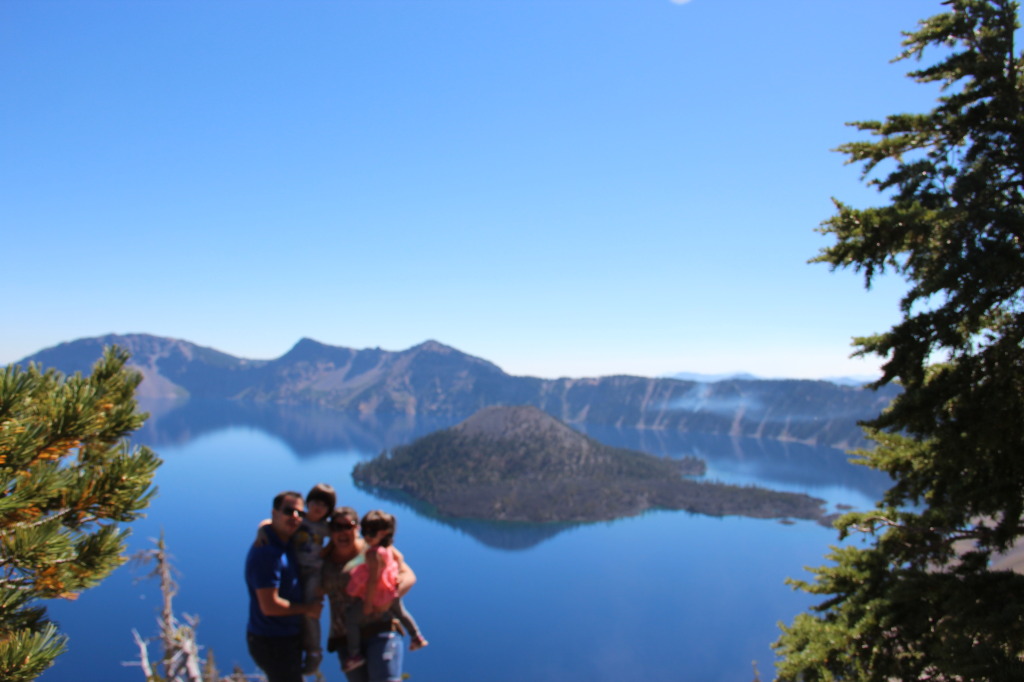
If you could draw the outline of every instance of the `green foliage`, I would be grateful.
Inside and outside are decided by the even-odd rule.
[[[1024,531],[1024,198],[1024,58],[1013,50],[1019,4],[1006,0],[949,0],[948,11],[925,20],[904,40],[903,60],[937,51],[940,59],[908,74],[917,81],[941,83],[944,91],[933,111],[853,124],[873,137],[839,147],[889,201],[882,207],[858,209],[836,202],[837,212],[820,230],[836,240],[815,260],[863,272],[867,287],[881,273],[895,272],[910,285],[901,302],[902,320],[887,332],[856,340],[860,353],[884,357],[884,374],[875,387],[897,382],[904,390],[887,410],[866,425],[876,449],[858,453],[862,463],[888,473],[895,483],[872,512],[846,515],[837,524],[843,537],[856,530],[867,533],[867,545],[834,550],[829,566],[814,569],[814,583],[796,582],[797,587],[828,598],[810,613],[799,616],[776,643],[782,680],[1024,680],[1024,576],[988,569],[991,555],[1007,549]]]
[[[140,426],[146,416],[135,413],[134,391],[142,377],[124,367],[128,357],[124,351],[108,348],[87,379],[77,374],[69,378],[33,366],[26,370],[12,366],[0,370],[0,679],[10,682],[36,679],[64,649],[65,639],[47,619],[42,600],[54,598],[74,599],[79,591],[95,585],[123,561],[125,530],[118,525],[137,519],[155,491],[150,482],[161,461],[147,448],[130,449],[123,438]]]

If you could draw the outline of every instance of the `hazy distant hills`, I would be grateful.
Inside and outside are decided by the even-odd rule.
[[[748,373],[708,374],[692,372],[680,372],[663,375],[665,379],[669,378],[706,383],[727,380],[758,380],[762,378]],[[823,380],[835,384],[854,386],[863,386],[876,380],[878,376],[836,376],[824,378]]]
[[[716,382],[624,376],[552,380],[508,375],[494,364],[431,340],[402,351],[343,348],[303,339],[279,359],[250,361],[185,341],[140,334],[83,338],[47,349],[24,359],[67,373],[88,372],[105,345],[117,344],[132,352],[132,364],[145,375],[138,396],[150,399],[225,399],[259,403],[310,405],[355,416],[400,415],[462,419],[490,405],[533,405],[564,422],[774,439],[845,448],[863,443],[856,421],[876,415],[896,394],[892,387],[875,392],[823,381],[730,379]]]

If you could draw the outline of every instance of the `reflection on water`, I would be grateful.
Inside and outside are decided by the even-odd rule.
[[[754,484],[810,494],[831,500],[825,489],[843,487],[856,492],[868,503],[878,499],[891,483],[886,475],[863,466],[851,466],[847,453],[833,448],[817,447],[793,442],[650,430],[624,429],[596,426],[578,427],[579,430],[607,444],[639,450],[666,457],[698,456],[709,464],[706,478],[736,484]]]
[[[433,506],[413,498],[399,491],[371,488],[356,483],[358,488],[367,492],[378,498],[401,505],[441,524],[454,529],[473,538],[486,546],[497,549],[514,551],[530,549],[562,532],[586,524],[576,523],[547,523],[497,522],[475,519],[462,519],[438,515]]]
[[[796,492],[803,492],[832,501],[863,507],[880,498],[890,483],[885,475],[862,466],[851,466],[845,453],[836,449],[810,446],[799,443],[659,430],[573,424],[573,428],[608,445],[638,450],[665,457],[698,456],[708,463],[707,479],[736,484],[755,484]],[[148,403],[140,406],[152,415],[135,439],[156,448],[185,443],[204,434],[232,427],[245,427],[260,430],[281,440],[299,457],[313,457],[337,450],[374,454],[412,441],[425,434],[453,425],[458,419],[416,417],[408,415],[370,415],[360,418],[344,413],[308,407],[233,401],[191,401],[184,403]],[[857,494],[837,501],[829,491],[840,487]]]
[[[315,456],[329,451],[344,450],[377,453],[385,449],[406,443],[430,432],[453,425],[453,420],[402,415],[368,415],[360,419],[347,413],[316,408],[252,402],[203,400],[195,400],[182,403],[148,401],[140,403],[140,409],[150,413],[150,418],[134,437],[136,441],[158,448],[163,445],[182,445],[202,435],[233,427],[246,427],[261,430],[284,441],[292,452],[301,457]]]

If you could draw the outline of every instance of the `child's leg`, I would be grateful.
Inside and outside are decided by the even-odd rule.
[[[358,598],[353,598],[345,609],[345,621],[347,644],[347,656],[350,658],[360,655],[361,648],[360,633],[360,628],[362,619],[363,601]]]
[[[306,663],[304,667],[304,674],[312,674],[316,672],[322,659],[320,620],[308,617],[302,617],[302,636],[303,648],[306,653]],[[316,571],[311,571],[303,577],[303,593],[305,602],[307,603],[321,599],[320,590],[320,573]]]
[[[405,607],[401,598],[396,598],[392,604],[391,609],[392,613],[397,617],[409,634],[414,643],[418,641],[423,643],[427,642],[426,641],[419,629],[417,623],[410,613]],[[423,647],[423,644],[418,645]]]

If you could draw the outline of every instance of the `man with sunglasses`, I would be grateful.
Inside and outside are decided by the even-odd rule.
[[[299,528],[305,515],[303,498],[299,492],[285,491],[274,497],[271,523],[262,530],[264,542],[255,544],[250,549],[246,559],[245,574],[249,598],[249,616],[247,630],[247,641],[250,655],[267,676],[268,682],[302,682],[303,651],[301,629],[303,616],[319,619],[322,608],[322,601],[303,603],[298,564],[289,549],[289,539]]]

